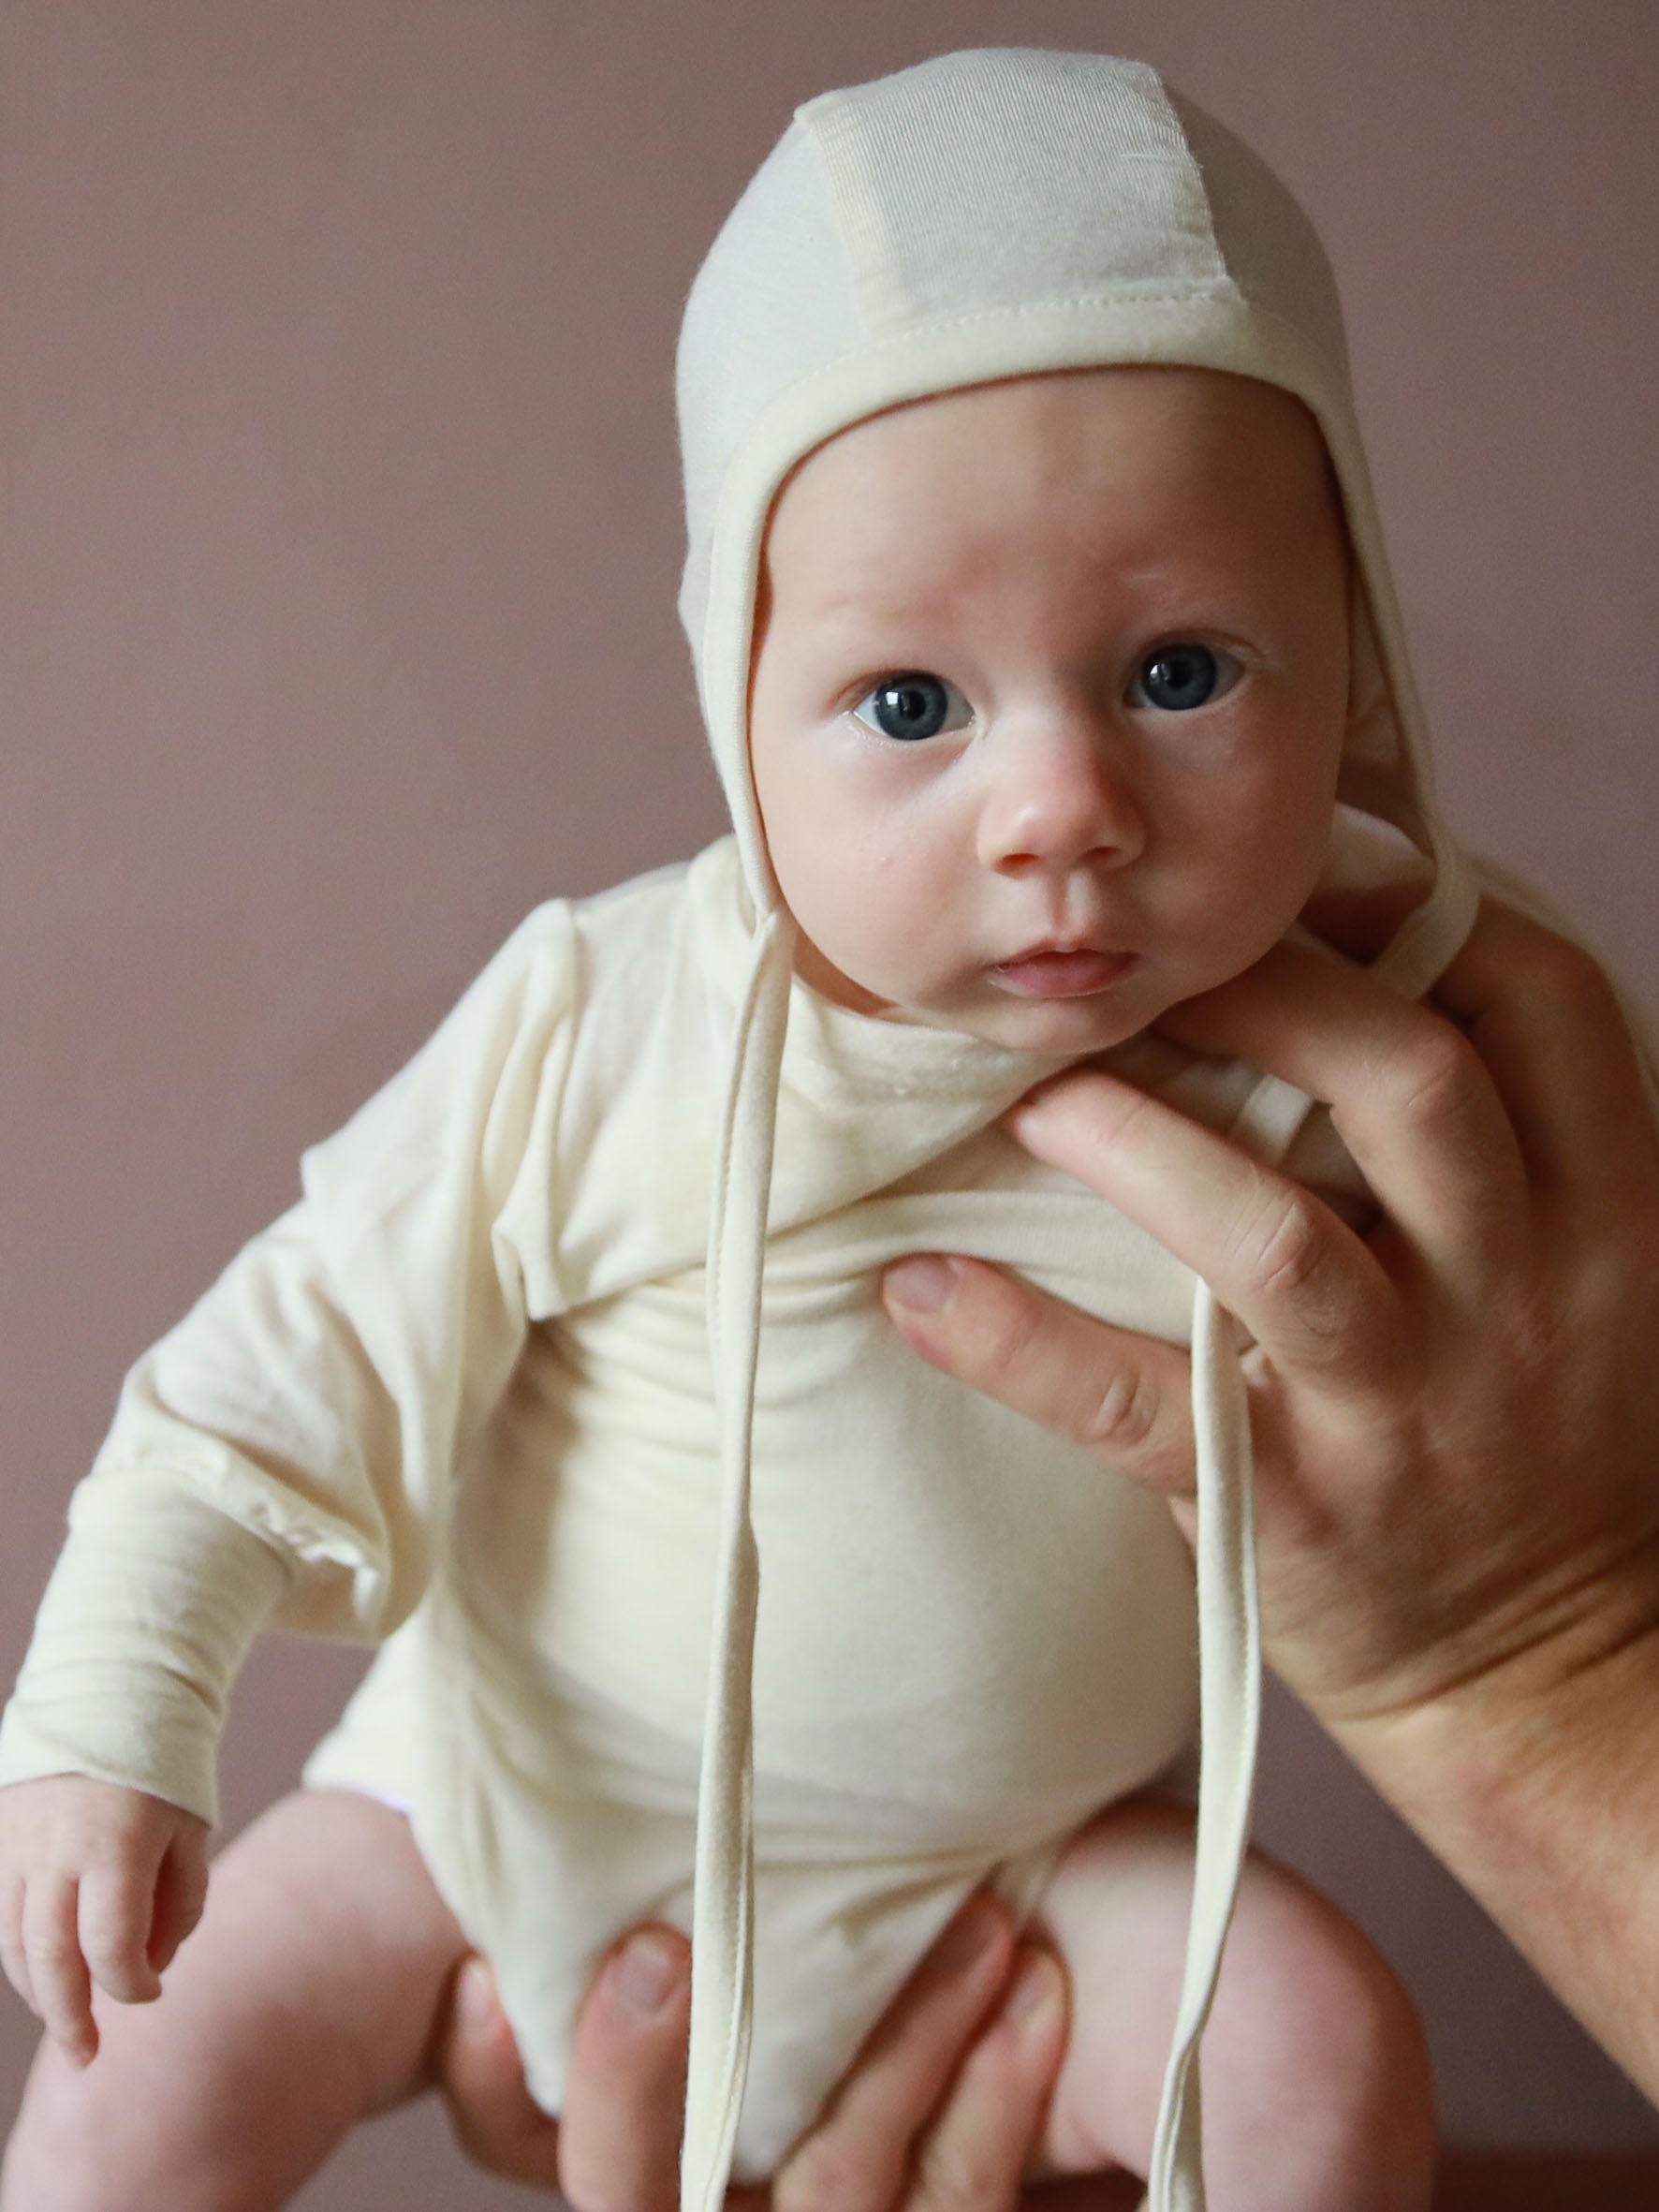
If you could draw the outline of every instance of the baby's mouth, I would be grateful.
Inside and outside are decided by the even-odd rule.
[[[1016,995],[1035,999],[1068,999],[1094,995],[1117,984],[1137,964],[1138,955],[1127,951],[1076,948],[1037,947],[989,968],[988,975],[994,986]]]

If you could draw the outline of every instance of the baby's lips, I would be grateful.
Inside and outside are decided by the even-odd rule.
[[[1039,1000],[1088,997],[1110,989],[1126,976],[1136,964],[1137,956],[1127,951],[1084,948],[1067,950],[1038,948],[994,966],[991,975],[1000,987],[1016,995]]]

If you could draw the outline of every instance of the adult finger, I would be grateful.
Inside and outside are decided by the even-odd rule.
[[[1066,2022],[1064,1979],[1057,1959],[1034,1944],[1023,1946],[1010,1991],[995,2022],[970,2050],[938,2119],[920,2141],[912,2187],[903,2201],[903,2212],[1006,2212],[1018,2202],[1022,2174],[1036,2139],[1064,2047]]]
[[[78,1906],[77,1884],[66,1877],[48,1877],[30,1882],[24,1898],[22,1937],[35,2008],[47,2031],[73,2064],[83,2067],[95,2055],[98,2038],[91,2014],[91,1983],[77,1933]]]
[[[1578,1217],[1618,1218],[1624,1211],[1635,1175],[1652,1176],[1659,1140],[1640,1054],[1610,981],[1587,951],[1490,898],[1484,903],[1476,927],[1432,995],[1461,1021],[1493,1080],[1535,1185]]]
[[[1446,1015],[1406,999],[1371,974],[1315,946],[1284,940],[1241,976],[1168,1012],[1160,1029],[1198,1051],[1253,1061],[1329,1106],[1335,1127],[1358,1162],[1387,1219],[1437,1274],[1479,1288],[1510,1273],[1527,1216],[1527,1171],[1510,1117],[1475,1042]]]
[[[888,2212],[903,2197],[917,2145],[975,2035],[1005,1985],[1015,1947],[1007,1908],[988,1893],[975,1893],[959,1911],[868,2040],[826,2113],[781,2167],[773,2181],[774,2212]],[[1031,2137],[1025,2132],[1014,2149],[1022,2158]]]
[[[1105,1455],[1126,1475],[1169,1493],[1190,1493],[1193,1482],[1189,1365],[1184,1350],[1101,1323],[988,1265],[963,1259],[915,1254],[890,1264],[882,1277],[882,1297],[892,1322],[922,1357],[1042,1424]]]
[[[1004,1118],[1012,1132],[1035,1156],[1072,1174],[1106,1198],[1211,1285],[1223,1304],[1245,1323],[1272,1362],[1314,1383],[1328,1377],[1349,1397],[1369,1381],[1382,1387],[1389,1378],[1396,1305],[1393,1288],[1373,1250],[1312,1193],[1165,1103],[1097,1069],[1060,1076],[1020,1102]]]
[[[81,1877],[77,1917],[80,1951],[94,1980],[112,1998],[126,2003],[151,2002],[160,1995],[160,1978],[148,1954],[155,1890],[155,1873],[141,1865],[94,1867]]]
[[[504,2176],[551,2190],[558,2187],[558,2129],[528,2093],[515,2040],[484,1960],[474,1956],[462,1963],[433,2050],[433,2072],[448,2104],[451,2122],[461,2145],[475,2162]]]
[[[678,1931],[654,1925],[634,1932],[608,1956],[584,1999],[575,2028],[560,2134],[558,2183],[576,2212],[673,2212],[679,2199],[678,2171],[690,2004],[689,1945]]]

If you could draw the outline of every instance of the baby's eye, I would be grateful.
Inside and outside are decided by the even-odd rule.
[[[890,739],[907,741],[928,740],[944,730],[962,728],[973,720],[973,708],[955,686],[926,671],[907,671],[885,677],[850,710],[867,727]]]
[[[1206,705],[1231,690],[1244,671],[1237,657],[1221,649],[1197,642],[1182,641],[1159,647],[1145,656],[1130,685],[1127,696],[1130,706],[1182,714]]]

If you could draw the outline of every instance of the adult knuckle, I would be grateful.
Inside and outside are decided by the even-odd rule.
[[[980,1342],[977,1364],[982,1376],[994,1386],[1000,1384],[1013,1390],[1029,1371],[1039,1338],[1040,1320],[1036,1311],[1024,1301],[1001,1300],[986,1323]]]
[[[1431,1130],[1465,1114],[1474,1099],[1478,1062],[1474,1047],[1450,1025],[1434,1025],[1426,1028],[1378,1080],[1386,1110],[1395,1121],[1411,1129]]]
[[[1513,1283],[1492,1315],[1494,1338],[1503,1344],[1505,1368],[1517,1386],[1561,1372],[1564,1356],[1564,1338],[1568,1333],[1568,1319],[1552,1286],[1522,1278]]]
[[[1559,1008],[1589,1008],[1617,1018],[1619,1013],[1617,995],[1609,978],[1591,952],[1582,946],[1551,931],[1540,933],[1529,951],[1527,961],[1529,985],[1535,998]]]
[[[1143,1374],[1130,1366],[1117,1364],[1108,1372],[1102,1382],[1093,1390],[1081,1429],[1081,1441],[1101,1450],[1136,1452],[1146,1446],[1155,1435],[1159,1410],[1159,1395]]]
[[[573,2212],[652,2212],[652,2207],[673,2204],[673,2190],[666,2178],[662,2189],[653,2190],[636,2175],[631,2178],[584,2155],[568,2155],[562,2145],[556,2160],[558,2190]],[[515,2164],[499,2163],[497,2169],[526,2179],[537,2177],[525,2145],[519,2144]]]
[[[1267,1297],[1295,1296],[1316,1282],[1327,1252],[1318,1219],[1311,1202],[1299,1192],[1287,1191],[1277,1195],[1264,1206],[1250,1231],[1254,1250],[1250,1268],[1258,1290]]]
[[[628,2212],[623,2200],[609,2184],[609,2178],[589,2168],[585,2161],[578,2159],[562,2158],[559,2164],[558,2184],[560,2193],[573,2212]]]
[[[957,2143],[942,2139],[925,2146],[918,2162],[919,2200],[929,2212],[1001,2212],[1006,2194],[986,2156]]]
[[[878,2186],[880,2175],[870,2145],[832,2127],[810,2137],[790,2158],[773,2184],[774,2212],[858,2212],[885,2201]]]

